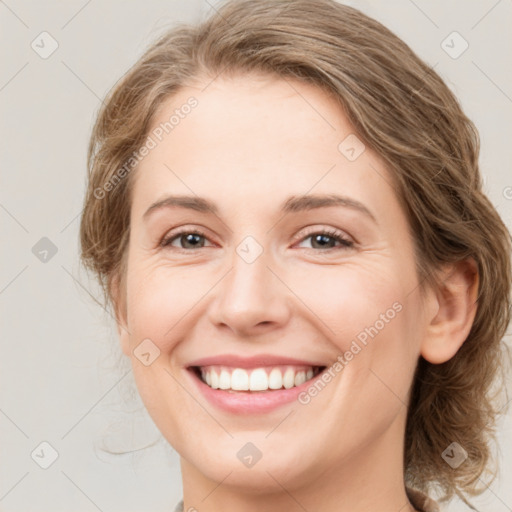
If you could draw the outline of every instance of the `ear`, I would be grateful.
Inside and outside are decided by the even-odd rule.
[[[117,273],[111,280],[111,293],[113,302],[116,324],[122,350],[125,355],[131,355],[130,346],[129,332],[127,318],[127,310],[125,290]]]
[[[425,336],[422,342],[420,353],[425,359],[434,364],[438,364],[448,361],[457,353],[469,334],[476,314],[479,279],[478,268],[474,260],[471,258],[446,266],[441,273],[441,285],[434,293],[435,312],[431,315]]]

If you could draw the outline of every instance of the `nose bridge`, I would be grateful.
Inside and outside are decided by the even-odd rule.
[[[220,289],[212,319],[216,323],[222,323],[231,327],[234,331],[247,332],[262,324],[285,322],[287,315],[286,299],[284,294],[285,288],[268,267],[272,267],[271,254],[253,236],[246,236],[233,250],[230,261],[230,271],[220,283]]]

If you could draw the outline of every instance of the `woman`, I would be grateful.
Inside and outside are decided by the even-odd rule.
[[[115,311],[122,350],[130,358],[138,390],[157,427],[180,455],[184,497],[176,511],[260,510],[385,511],[439,510],[432,496],[440,491],[448,498],[479,492],[475,484],[488,466],[495,408],[488,391],[499,375],[504,334],[510,318],[510,235],[480,186],[477,132],[442,79],[389,30],[356,10],[328,0],[260,1],[228,1],[203,24],[175,28],[153,45],[109,94],[91,134],[89,180],[81,226],[82,259],[98,276]]]

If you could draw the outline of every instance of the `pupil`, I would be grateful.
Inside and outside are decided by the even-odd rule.
[[[320,246],[324,246],[324,244],[322,242],[328,241],[330,238],[332,241],[332,237],[328,235],[320,234],[315,237],[314,238],[315,241],[320,241]]]
[[[193,247],[198,245],[194,243],[194,238],[195,238],[197,242],[197,239],[200,238],[200,235],[191,233],[193,234],[189,234],[185,235],[186,244],[187,243],[191,243]]]

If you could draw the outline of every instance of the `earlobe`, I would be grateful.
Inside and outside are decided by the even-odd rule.
[[[457,353],[469,334],[476,314],[479,283],[478,268],[474,260],[470,258],[451,265],[444,269],[440,286],[435,292],[436,312],[428,321],[426,333],[421,345],[421,354],[425,359],[434,364],[438,364],[448,361]]]

